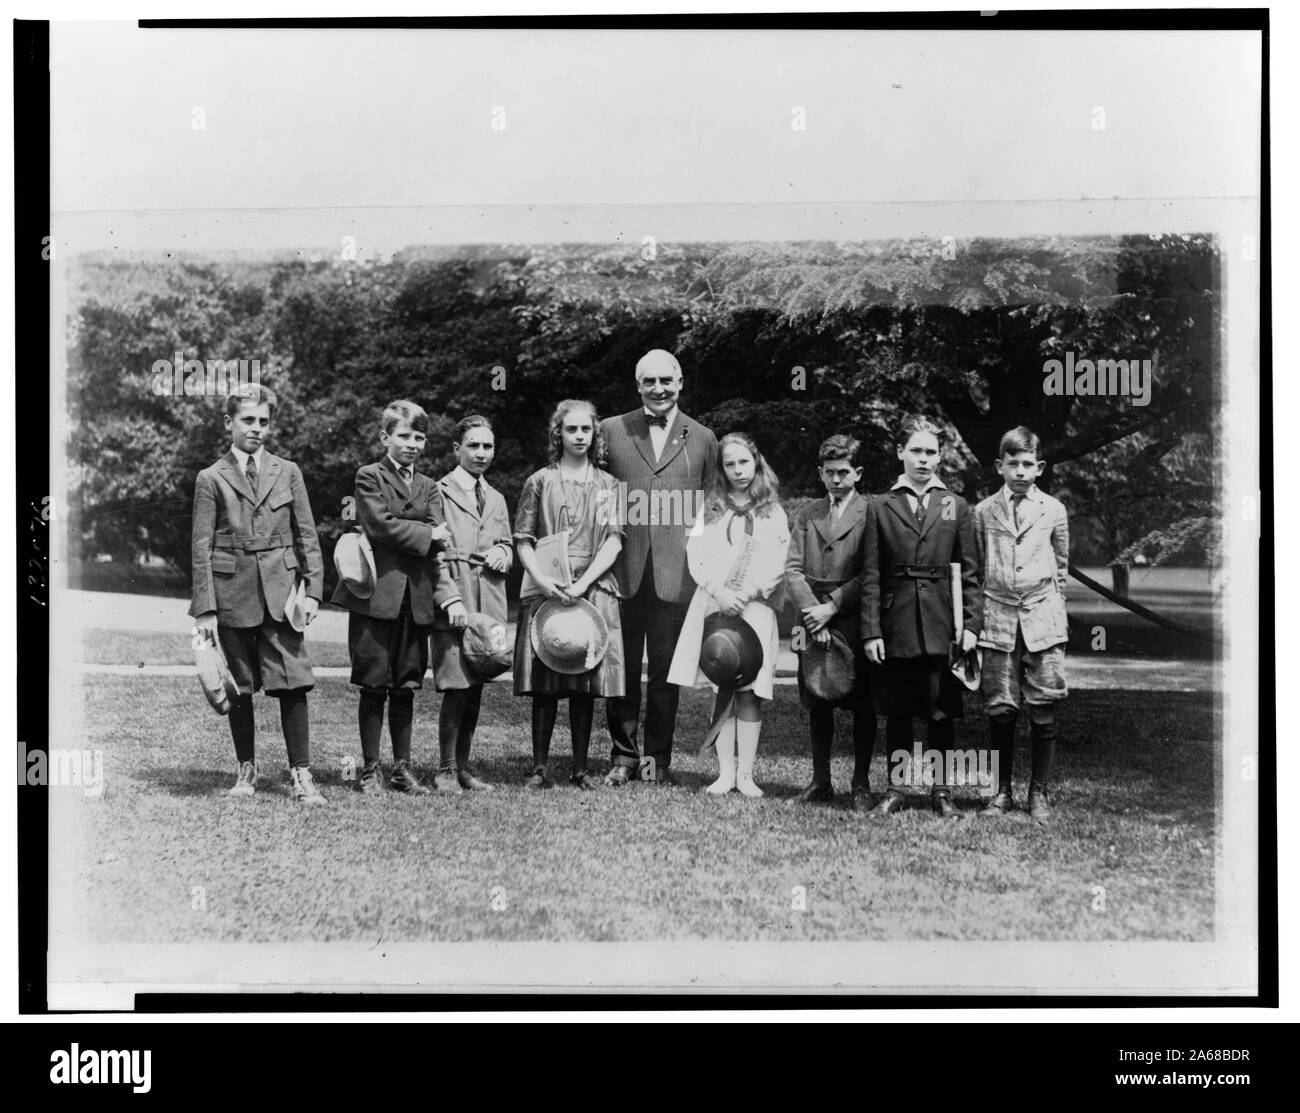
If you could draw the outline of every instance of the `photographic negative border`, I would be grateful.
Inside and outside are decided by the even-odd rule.
[[[1228,296],[1230,312],[1235,302],[1238,307],[1244,302],[1249,305],[1262,298],[1261,313],[1255,320],[1258,331],[1258,393],[1253,409],[1246,410],[1253,422],[1255,413],[1266,413],[1268,391],[1271,384],[1271,366],[1269,362],[1268,331],[1267,279],[1271,257],[1267,240],[1267,178],[1265,174],[1260,208],[1255,218],[1241,215],[1254,205],[1250,198],[1244,208],[1240,203],[1228,202],[1202,201],[1176,203],[1171,206],[1167,204],[1161,206],[1161,231],[1215,231],[1229,241],[1233,236],[1253,234],[1243,228],[1257,229],[1260,237],[1259,265],[1256,278],[1252,279],[1229,266],[1223,289]],[[1275,834],[1275,811],[1270,825],[1268,815],[1272,797],[1270,785],[1264,770],[1274,768],[1274,762],[1266,759],[1269,755],[1267,748],[1275,739],[1275,733],[1259,730],[1261,777],[1255,790],[1260,802],[1259,825],[1254,832],[1259,841],[1260,886],[1258,892],[1260,958],[1258,996],[1266,1001],[1268,985],[1267,975],[1271,969],[1274,995],[1276,991],[1276,939],[1272,948],[1272,960],[1270,965],[1268,942],[1269,909],[1273,910],[1272,925],[1276,928],[1276,871],[1272,875],[1272,902],[1269,895],[1270,876],[1264,872],[1268,859],[1266,850],[1270,830]],[[1120,221],[1137,220],[1139,230],[1148,230],[1150,226],[1143,228],[1140,221],[1151,220],[1149,203],[1145,202],[1108,202],[1080,200],[1069,202],[1042,202],[1044,212],[1050,208],[1054,222],[1052,231],[1062,231],[1061,224],[1062,213],[1072,214],[1070,218],[1080,217],[1080,227],[1095,227],[1095,215],[1100,210]],[[1022,203],[1011,202],[1002,208],[983,202],[977,205],[954,203],[949,214],[959,225],[962,221],[961,212],[974,213],[974,224],[985,222],[1004,229],[1015,226],[1017,213],[1023,222],[1027,209]],[[1275,718],[1271,680],[1272,647],[1263,642],[1266,627],[1262,624],[1256,629],[1260,640],[1259,681],[1261,688],[1258,708],[1261,718],[1258,727]],[[1262,574],[1271,571],[1271,548],[1267,543],[1271,538],[1271,489],[1261,501],[1261,530],[1260,543],[1264,550],[1259,567],[1262,578],[1258,585],[1260,605],[1270,602],[1273,577]],[[676,979],[661,983],[650,973],[628,985],[624,984],[620,988],[646,992],[679,992],[690,985],[695,972],[687,967],[686,972],[673,975]],[[1169,990],[1170,1000],[1177,1000],[1176,992],[1189,992],[1197,1001],[1209,996],[1210,987],[1195,985],[1189,982],[1179,987],[1157,985],[1155,998],[1143,996],[1137,999],[1144,1005],[1160,997],[1159,989]],[[747,985],[715,985],[709,988],[718,991],[745,989],[760,992],[776,990],[770,979],[772,975],[762,974],[762,965],[754,965],[752,969],[760,971],[758,978]],[[617,944],[622,949],[619,965],[625,970],[630,966],[639,970],[652,965],[657,960],[654,955],[628,962],[631,944]],[[472,982],[475,988],[493,990],[519,989],[525,984],[519,973],[503,983],[483,981]],[[835,979],[828,977],[826,981],[817,981],[812,984],[783,987],[794,992],[823,992]],[[772,963],[772,969],[788,970],[788,958],[782,954],[761,959],[747,958],[748,963]],[[1157,13],[1125,13],[1136,18],[1133,26],[1150,27],[1158,23]],[[974,979],[976,984],[968,987],[956,986],[949,980],[943,987],[951,991],[977,993],[981,987],[987,988],[987,980]],[[1263,451],[1269,447],[1271,432],[1262,422],[1254,432],[1256,442]],[[928,208],[925,220],[914,220],[913,226],[929,222],[932,226],[936,216],[942,219],[942,209]],[[1227,367],[1246,366],[1249,358],[1237,356],[1230,350],[1227,355]],[[653,221],[656,225],[661,222],[671,226],[676,222],[671,213],[662,209]],[[916,206],[906,203],[879,202],[883,207],[901,210],[914,210]],[[280,979],[277,974],[265,974],[265,980],[255,979],[253,984],[273,985]],[[534,987],[537,991],[546,992],[562,988],[554,983],[543,982]],[[904,986],[899,989],[924,991],[938,989],[933,983],[916,986]],[[1244,420],[1241,404],[1230,400],[1228,410]],[[1229,801],[1229,820],[1242,817],[1236,810],[1241,804]],[[716,955],[701,955],[699,969],[707,969],[707,965],[716,959]],[[1236,476],[1242,475],[1249,462],[1239,459],[1234,466]],[[635,219],[630,216],[624,222],[631,227],[647,223],[643,216]],[[31,830],[30,812],[24,811],[22,815],[23,830]],[[172,214],[166,219],[184,224],[190,216]],[[1229,479],[1229,502],[1238,492],[1234,479]],[[673,20],[673,27],[694,27],[689,20]],[[716,226],[719,209],[710,209],[709,223]],[[562,222],[565,214],[558,207],[549,215]],[[30,944],[32,937],[28,924],[24,921],[24,940]],[[1262,44],[1265,57],[1263,76],[1267,75],[1267,41]],[[320,985],[346,985],[346,980],[329,980]],[[1059,987],[1074,992],[1088,992],[1088,987]],[[1256,465],[1257,484],[1262,492],[1264,480]],[[158,970],[156,951],[151,950],[151,965]],[[1140,967],[1150,971],[1150,961],[1144,955]],[[832,206],[837,212],[853,207],[840,203]],[[877,984],[870,987],[873,991],[888,991],[888,987]],[[1263,168],[1267,171],[1267,145],[1264,142]],[[1240,27],[1235,21],[1240,13],[1231,13],[1228,22]],[[1248,839],[1251,832],[1244,830],[1236,834],[1244,840]],[[1193,956],[1192,961],[1198,968],[1203,965],[1200,956]],[[1114,1004],[1118,998],[1108,996],[1102,1003]],[[1268,117],[1266,107],[1261,126],[1266,129]],[[644,205],[625,207],[645,213]],[[1237,444],[1237,438],[1230,436],[1224,439],[1231,445]],[[967,943],[956,945],[967,950],[975,945]],[[179,966],[182,973],[186,964],[182,955]],[[160,222],[156,213],[149,218],[156,224]],[[694,208],[690,203],[679,207],[683,210]],[[173,26],[168,23],[148,25],[158,27]],[[668,235],[665,239],[681,239],[685,237]],[[1086,955],[1084,961],[1101,962]],[[189,984],[182,976],[177,984]],[[314,961],[310,964],[319,971],[319,963]],[[1223,871],[1216,871],[1216,877],[1222,879]],[[1233,380],[1236,372],[1229,371],[1229,379]],[[805,209],[814,210],[817,206],[808,204]],[[567,21],[558,21],[559,28],[565,26]],[[810,219],[824,219],[824,213]],[[1212,227],[1207,229],[1205,222],[1208,218]],[[1089,212],[1086,220],[1082,216],[1085,209]],[[808,947],[808,944],[792,944],[797,947]],[[575,208],[590,208],[589,203]],[[272,25],[260,24],[258,30]],[[21,314],[19,320],[26,320],[26,314]],[[30,906],[30,900],[24,900],[24,906]],[[1197,993],[1197,989],[1207,990],[1204,994]],[[1008,21],[1007,26],[1015,26],[1014,21]],[[1239,328],[1235,334],[1239,338],[1242,334]],[[782,240],[800,237],[784,236]],[[1227,898],[1227,894],[1221,894],[1221,901]],[[501,968],[494,956],[492,962]],[[449,991],[459,987],[446,986]],[[160,968],[167,969],[165,960]],[[1251,999],[1252,995],[1246,994],[1244,999]],[[863,25],[854,21],[855,28]],[[963,22],[962,27],[970,26],[968,22]],[[493,29],[499,28],[500,24],[493,24]],[[1249,637],[1252,632],[1248,629],[1245,634]],[[24,800],[19,807],[28,806]],[[573,984],[563,988],[574,989]],[[37,737],[33,732],[28,737]],[[536,956],[527,956],[532,961]],[[1232,691],[1241,690],[1233,686]]]

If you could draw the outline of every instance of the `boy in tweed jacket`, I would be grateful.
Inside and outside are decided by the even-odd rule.
[[[1051,816],[1046,794],[1057,733],[1054,708],[1066,696],[1065,649],[1068,633],[1065,599],[1069,549],[1067,512],[1061,502],[1038,490],[1035,482],[1044,470],[1039,438],[1023,425],[1006,432],[1000,441],[996,466],[1005,483],[998,492],[979,503],[974,512],[976,541],[983,579],[984,623],[978,645],[984,648],[981,689],[990,724],[991,746],[998,755],[999,789],[981,814],[997,818],[1013,809],[1012,767],[1017,714],[1023,701],[1031,732],[1031,780],[1029,798],[1030,817],[1043,823]]]
[[[252,796],[257,782],[252,696],[260,687],[278,700],[290,767],[292,799],[309,806],[325,803],[310,774],[307,694],[315,684],[302,632],[290,624],[285,606],[300,577],[306,584],[305,622],[313,620],[323,592],[323,566],[314,520],[299,467],[266,451],[276,399],[272,392],[257,384],[246,384],[227,398],[225,425],[232,439],[230,451],[197,476],[192,521],[192,602],[189,610],[197,629],[217,636],[241,695],[230,704],[229,720],[239,768],[230,796]]]

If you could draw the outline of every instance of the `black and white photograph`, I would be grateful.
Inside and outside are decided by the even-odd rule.
[[[1179,31],[1175,18],[1078,30],[1005,27],[972,11],[965,23],[677,21],[391,26],[53,22],[49,29],[49,495],[20,514],[38,550],[24,591],[49,613],[48,736],[19,737],[19,782],[48,799],[48,1008],[130,1010],[138,994],[261,992],[743,993],[1252,998],[1261,994],[1261,910],[1277,880],[1261,870],[1261,771],[1276,743],[1261,737],[1261,484],[1262,34],[1245,20]]]

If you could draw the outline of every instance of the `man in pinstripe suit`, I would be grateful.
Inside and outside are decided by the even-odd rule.
[[[624,785],[641,771],[660,785],[674,783],[670,768],[679,689],[666,680],[677,640],[696,585],[687,568],[685,539],[694,514],[701,508],[707,480],[717,461],[717,441],[713,431],[682,414],[676,405],[682,386],[682,370],[673,354],[659,348],[645,354],[635,367],[641,407],[601,422],[608,449],[607,470],[625,486],[627,511],[626,538],[615,569],[623,601],[624,660],[628,671],[625,698],[607,701],[608,724],[613,743],[612,766],[605,783],[614,786]],[[644,652],[648,659],[643,763],[637,741],[642,695],[639,672]]]

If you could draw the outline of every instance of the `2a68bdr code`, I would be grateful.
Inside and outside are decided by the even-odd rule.
[[[1162,1062],[1229,1061],[1249,1061],[1250,1053],[1245,1049],[1176,1049],[1152,1050],[1120,1049],[1118,1058],[1122,1061],[1139,1061],[1147,1063]]]

